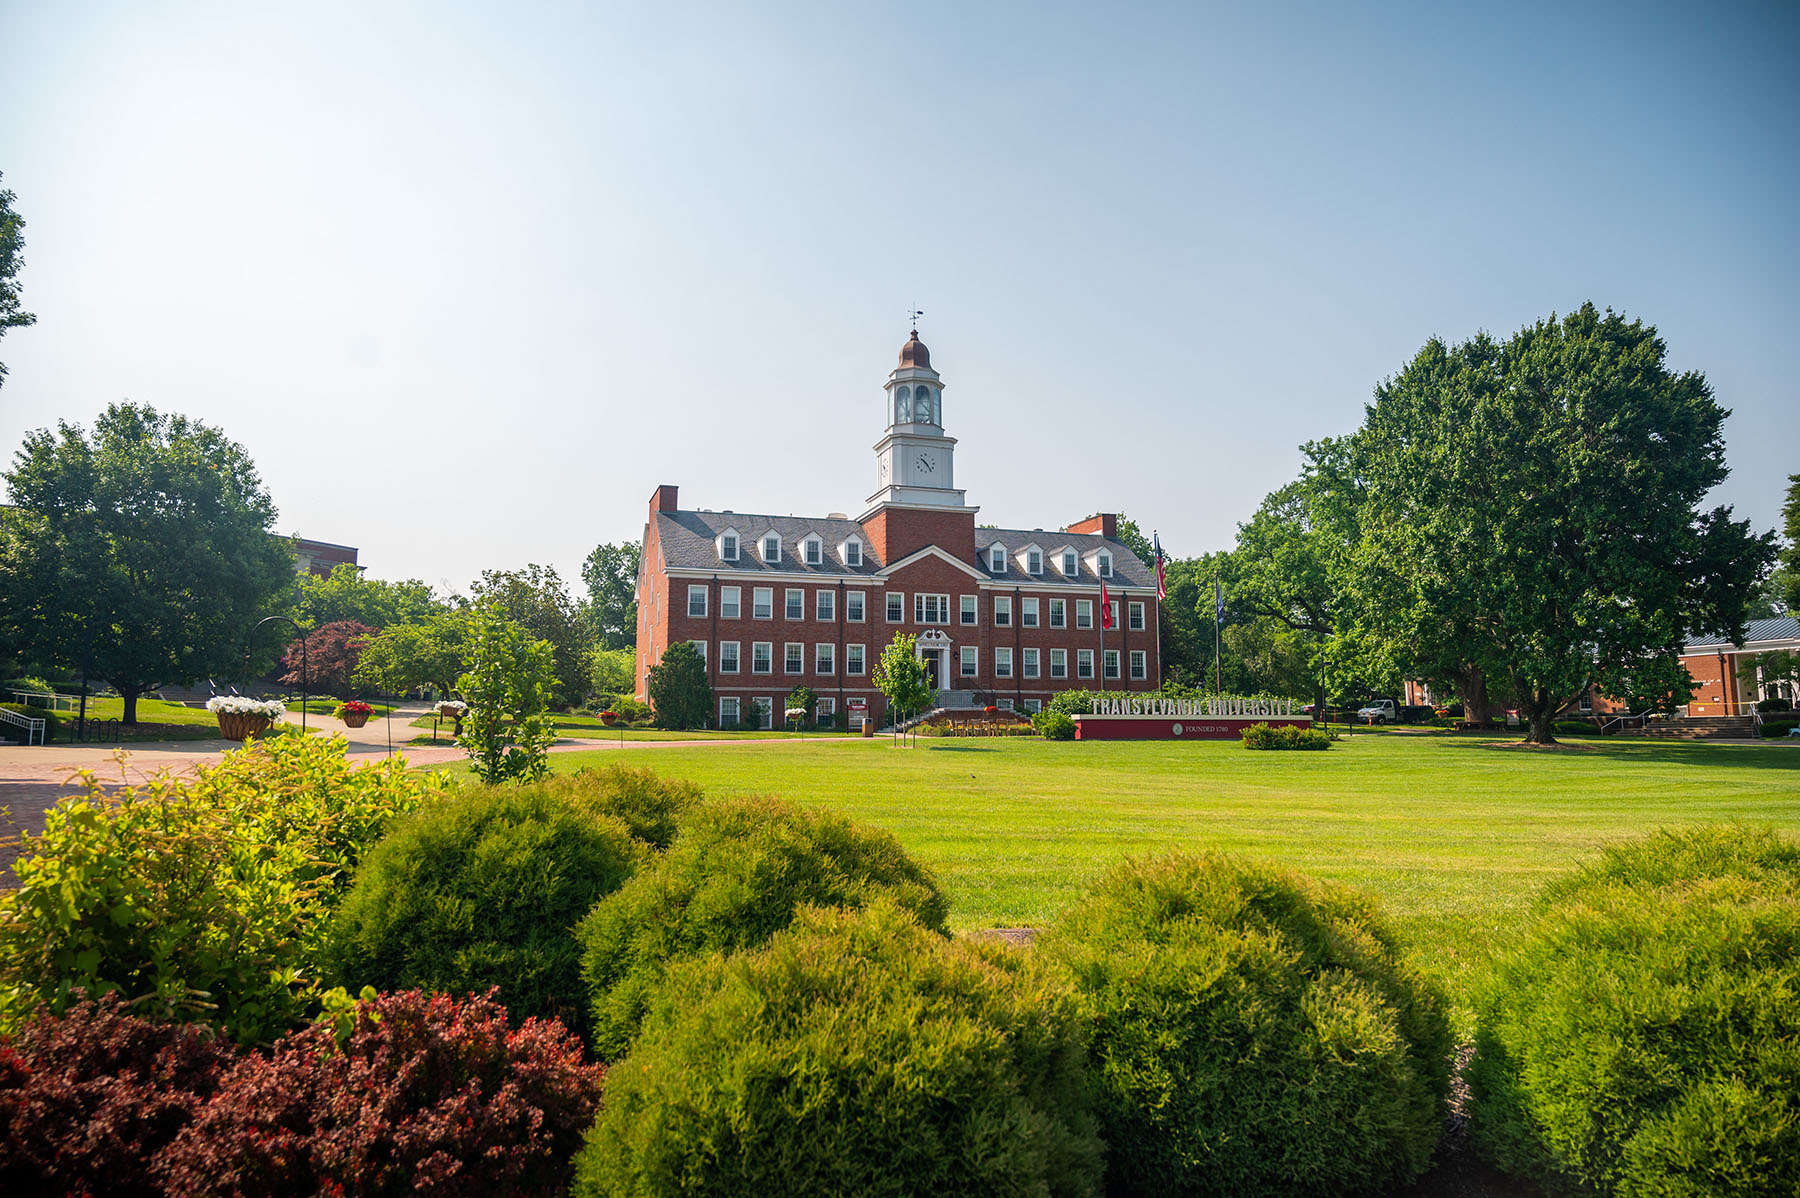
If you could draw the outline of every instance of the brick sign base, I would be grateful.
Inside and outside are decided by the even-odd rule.
[[[1196,716],[1183,717],[1129,715],[1075,715],[1076,740],[1206,740],[1239,739],[1246,728],[1259,723],[1311,727],[1311,717],[1301,715],[1292,716],[1226,717]]]

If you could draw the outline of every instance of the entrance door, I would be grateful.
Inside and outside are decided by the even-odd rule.
[[[932,652],[925,655],[923,661],[928,688],[934,692],[940,689],[940,653]]]

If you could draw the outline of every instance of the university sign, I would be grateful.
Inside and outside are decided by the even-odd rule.
[[[1297,712],[1294,700],[1223,699],[1181,700],[1157,696],[1124,696],[1095,698],[1093,713],[1073,716],[1077,740],[1142,739],[1214,740],[1239,738],[1244,730],[1255,723],[1310,725],[1311,716]]]

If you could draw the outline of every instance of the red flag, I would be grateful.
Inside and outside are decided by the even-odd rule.
[[[1153,531],[1153,552],[1155,573],[1157,582],[1157,596],[1160,602],[1166,599],[1165,572],[1164,568],[1165,556],[1161,549],[1159,536]]]
[[[1103,630],[1111,630],[1114,626],[1111,604],[1106,584],[1103,580],[1102,584],[1101,601],[1102,610],[1101,615],[1101,626]]]

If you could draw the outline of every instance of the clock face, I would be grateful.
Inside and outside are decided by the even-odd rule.
[[[885,485],[888,479],[889,467],[885,458],[879,462],[879,469],[880,481]]]
[[[925,452],[920,452],[915,459],[919,469],[927,473],[932,473],[935,469],[935,461],[932,455]]]

